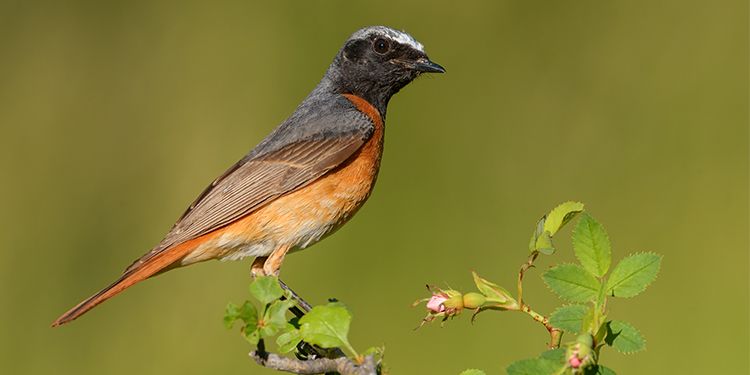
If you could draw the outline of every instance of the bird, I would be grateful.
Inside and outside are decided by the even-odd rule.
[[[444,67],[429,59],[422,44],[406,32],[384,26],[369,26],[354,32],[337,53],[320,81],[293,113],[247,154],[212,182],[186,210],[159,244],[131,264],[116,281],[64,313],[51,324],[55,327],[70,322],[140,281],[173,269],[209,260],[238,260],[252,256],[251,274],[255,277],[278,274],[287,253],[307,248],[337,230],[355,214],[370,196],[378,175],[383,149],[386,111],[390,98],[423,73],[445,73]]]

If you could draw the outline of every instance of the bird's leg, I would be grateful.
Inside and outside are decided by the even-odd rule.
[[[263,265],[262,268],[265,275],[271,275],[278,276],[281,265],[282,264],[286,254],[291,248],[288,244],[277,248],[268,256]]]
[[[251,266],[251,276],[254,280],[257,277],[266,275],[265,274],[263,268],[265,263],[268,258],[266,257],[260,257],[260,256],[255,258]]]
[[[254,279],[259,276],[270,275],[278,275],[279,269],[285,255],[288,251],[290,247],[282,247],[275,250],[267,257],[256,257],[251,266],[251,275]],[[278,279],[280,286],[288,293],[290,298],[298,304],[299,308],[294,307],[290,310],[299,318],[312,309],[312,306],[303,299],[290,288],[281,280]]]

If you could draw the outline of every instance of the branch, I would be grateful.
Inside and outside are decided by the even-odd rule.
[[[377,375],[377,367],[372,356],[365,356],[363,364],[359,365],[348,358],[344,357],[334,358],[336,359],[322,358],[307,360],[301,360],[280,356],[276,354],[254,351],[249,354],[259,365],[270,369],[298,374],[319,374],[336,372],[342,375]]]

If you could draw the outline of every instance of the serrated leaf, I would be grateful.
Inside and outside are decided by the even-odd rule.
[[[638,330],[628,323],[620,321],[614,320],[609,323],[608,333],[605,338],[605,342],[620,352],[627,354],[637,352],[645,349],[645,340]]]
[[[517,361],[511,364],[506,370],[508,375],[549,375],[554,373],[559,370],[562,366],[561,364],[542,358],[536,358],[532,359],[526,359]]]
[[[260,333],[263,338],[267,338],[275,335],[286,327],[287,325],[286,313],[289,308],[294,305],[294,302],[290,300],[280,301],[282,300],[276,300],[270,304],[263,317],[262,325],[260,328]]]
[[[579,212],[583,211],[584,207],[583,203],[571,201],[563,203],[552,209],[546,217],[546,220],[544,224],[544,229],[550,233],[550,236],[554,236],[560,228],[561,228]]]
[[[310,312],[300,319],[300,331],[302,339],[309,343],[317,345],[323,348],[332,348],[342,346],[354,352],[347,338],[351,320],[351,316],[348,310],[340,303],[334,302],[326,305],[315,306]]]
[[[263,306],[273,301],[278,299],[283,295],[283,291],[278,282],[278,279],[274,276],[263,276],[261,277],[257,277],[250,285],[249,290],[252,296],[256,298],[261,304]]]
[[[568,306],[563,306],[557,309],[550,315],[549,320],[550,324],[567,332],[575,333],[582,332],[582,324],[583,320],[590,308],[583,305],[566,305]]]
[[[637,253],[629,256],[623,259],[614,269],[608,279],[607,286],[607,294],[611,296],[627,298],[635,296],[642,292],[656,277],[660,269],[661,255],[650,253]]]
[[[603,277],[607,272],[611,263],[611,244],[606,232],[601,224],[588,214],[584,214],[578,222],[573,232],[573,246],[576,257],[586,270],[598,277]]]
[[[492,302],[496,302],[502,304],[506,302],[510,299],[510,294],[507,290],[500,286],[494,283],[480,277],[476,272],[472,271],[473,278],[478,290],[484,295],[488,298],[492,299]]]
[[[458,375],[485,375],[487,374],[483,371],[478,369],[468,369],[463,371]]]
[[[299,330],[295,328],[292,324],[287,324],[282,334],[277,337],[276,341],[278,349],[281,353],[288,353],[294,350],[302,339]]]
[[[549,288],[561,298],[573,302],[586,302],[594,300],[597,296],[600,285],[599,281],[591,274],[580,266],[575,264],[561,264],[547,270],[542,276]]]

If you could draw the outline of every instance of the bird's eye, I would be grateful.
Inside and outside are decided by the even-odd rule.
[[[388,40],[387,40],[383,38],[379,38],[374,41],[373,46],[374,51],[380,54],[384,54],[388,52],[390,48],[390,44],[389,44]]]

